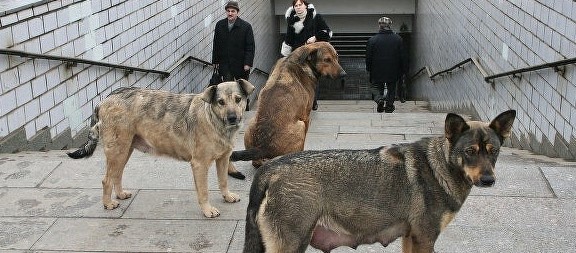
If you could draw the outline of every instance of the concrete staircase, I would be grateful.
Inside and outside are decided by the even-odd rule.
[[[331,39],[331,43],[335,48],[341,57],[358,57],[363,58],[365,57],[366,45],[367,41],[374,33],[335,33]]]
[[[346,77],[336,80],[324,79],[320,81],[319,99],[324,100],[371,100],[371,94],[369,89],[368,74],[365,69],[365,58],[342,56],[339,59],[341,65],[347,73]]]

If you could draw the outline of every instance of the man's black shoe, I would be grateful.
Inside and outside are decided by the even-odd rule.
[[[382,113],[385,109],[385,101],[383,100],[379,100],[377,104],[377,111],[378,113]]]
[[[395,106],[393,105],[386,105],[388,106],[384,107],[384,109],[383,109],[385,113],[391,113],[395,110]]]

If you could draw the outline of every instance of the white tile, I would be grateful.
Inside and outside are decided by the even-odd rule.
[[[17,104],[16,99],[16,92],[14,91],[10,91],[0,95],[0,115],[5,115],[9,112],[15,109]]]
[[[67,89],[66,85],[58,85],[54,90],[54,100],[56,104],[58,104],[64,101],[68,96]],[[66,82],[76,82],[71,80],[73,79],[70,79]]]
[[[30,140],[35,134],[36,136],[37,131],[36,130],[36,126],[35,121],[28,122],[27,120],[27,122],[24,126],[24,128],[27,140]]]
[[[23,10],[18,12],[17,15],[19,20],[23,20],[32,17],[34,15],[32,9],[23,9]]]
[[[29,81],[35,77],[34,65],[32,61],[30,60],[26,62],[22,64],[21,64],[17,67],[19,76],[20,83],[24,83]]]
[[[55,47],[55,39],[53,31],[45,34],[40,37],[40,41],[41,53],[46,53],[54,49]]]
[[[57,47],[65,44],[68,40],[67,31],[66,27],[62,27],[55,30],[54,31],[54,38],[55,46]]]
[[[55,30],[58,26],[57,16],[56,12],[52,12],[45,15],[42,17],[45,32],[47,32]]]
[[[63,106],[60,104],[57,105],[51,108],[50,113],[51,122],[54,124],[54,123],[62,121],[64,118]],[[55,136],[57,135],[52,135]]]
[[[48,12],[48,5],[46,4],[41,4],[43,5],[36,6],[33,8],[33,12],[35,16],[38,16],[47,12]]]
[[[13,89],[19,85],[19,79],[18,72],[17,68],[13,68],[2,72],[0,72],[0,74],[2,81],[1,85],[2,85],[4,91],[7,91]]]
[[[68,17],[68,22],[71,23],[72,23],[81,19],[85,17],[83,7],[84,7],[83,4],[72,4],[74,5],[70,5],[68,8],[67,7],[69,16]]]
[[[62,5],[61,1],[50,1],[48,4],[48,8],[51,12],[52,11],[56,9],[58,9],[62,7]]]
[[[23,22],[16,24],[13,28],[13,32],[12,32],[14,43],[17,44],[21,43],[29,39],[30,38],[29,33],[28,26],[28,22]]]
[[[24,51],[32,53],[37,53],[37,54],[41,53],[40,45],[40,41],[39,37],[35,37],[23,43],[24,45]]]
[[[11,35],[12,29],[9,27],[4,27],[6,28],[0,27],[0,48],[7,48],[13,45],[13,40],[12,33]],[[2,68],[0,68],[0,71],[2,71]]]
[[[46,79],[45,75],[40,75],[31,81],[32,87],[32,93],[34,98],[38,97],[39,96],[47,91],[46,80]]]
[[[69,12],[68,8],[64,8],[66,9],[62,9],[56,12],[57,16],[56,14],[58,25],[58,27],[64,27],[70,23],[69,19]]]
[[[26,122],[29,122],[36,118],[37,118],[40,113],[39,101],[37,100],[32,100],[24,106]],[[34,127],[34,131],[36,130]]]
[[[8,128],[10,132],[14,131],[23,126],[25,122],[25,118],[24,109],[23,107],[18,107],[20,108],[17,108],[7,115],[8,117]]]
[[[68,37],[68,41],[71,41],[79,37],[80,33],[79,32],[79,25],[77,21],[76,23],[72,23],[66,26],[67,35]]]
[[[36,131],[38,131],[43,128],[45,127],[49,127],[51,125],[50,122],[49,114],[47,113],[43,113],[35,120],[35,124],[37,128]]]
[[[39,16],[28,21],[29,27],[30,37],[35,37],[40,35],[44,33],[44,30],[43,21]]]
[[[15,90],[16,92],[16,96],[17,106],[20,107],[25,104],[32,100],[32,86],[30,82],[28,82],[18,86]]]
[[[40,105],[40,111],[42,112],[46,112],[50,110],[54,105],[55,104],[54,101],[53,93],[52,92],[48,92],[43,94],[42,94],[39,99]]]
[[[3,26],[6,26],[14,23],[18,21],[18,18],[16,13],[15,13],[0,17],[0,21]]]

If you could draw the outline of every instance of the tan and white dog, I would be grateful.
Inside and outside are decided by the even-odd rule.
[[[124,168],[134,149],[151,154],[168,156],[179,160],[188,161],[191,165],[200,207],[205,216],[211,218],[219,216],[219,211],[208,202],[208,170],[214,160],[216,165],[220,191],[226,202],[236,202],[240,200],[239,195],[230,192],[227,186],[227,170],[232,175],[238,173],[233,166],[229,166],[229,160],[237,133],[240,127],[247,98],[256,88],[246,80],[241,79],[234,82],[226,82],[206,88],[201,94],[177,94],[159,90],[151,90],[139,88],[121,88],[114,91],[96,107],[91,119],[91,128],[88,142],[77,150],[67,154],[72,158],[88,157],[93,154],[99,139],[104,143],[103,147],[106,158],[106,174],[102,181],[103,187],[103,204],[106,209],[118,208],[119,202],[111,198],[113,189],[117,199],[126,199],[131,197],[131,193],[122,188],[122,177]]]

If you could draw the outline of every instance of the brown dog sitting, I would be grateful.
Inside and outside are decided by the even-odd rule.
[[[278,60],[269,79],[259,95],[256,113],[247,126],[244,138],[245,151],[234,151],[231,157],[231,161],[247,161],[252,160],[255,167],[261,166],[264,161],[278,156],[303,150],[306,136],[310,121],[310,114],[319,77],[324,76],[335,79],[347,75],[338,62],[338,55],[334,48],[327,42],[317,42],[300,47],[284,58]]]

